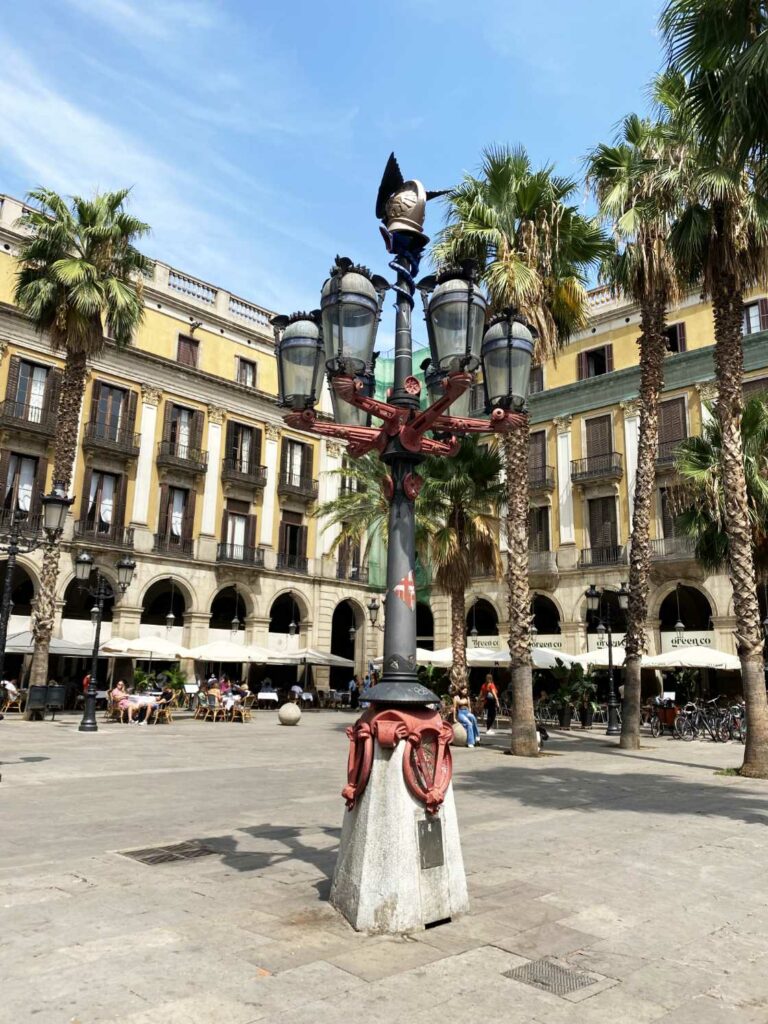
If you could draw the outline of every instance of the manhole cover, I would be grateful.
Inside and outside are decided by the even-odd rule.
[[[148,865],[155,865],[165,863],[195,859],[215,854],[215,850],[195,840],[172,845],[144,849],[125,851],[119,851],[120,855],[127,857]]]
[[[568,969],[550,961],[543,959],[520,966],[503,974],[513,980],[519,981],[560,996],[594,985],[596,981],[594,977],[576,970]]]

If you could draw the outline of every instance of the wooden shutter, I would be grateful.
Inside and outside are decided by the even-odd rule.
[[[257,517],[254,515],[248,515],[246,523],[245,543],[247,548],[254,550],[256,547],[256,543]]]
[[[686,351],[687,347],[686,334],[686,326],[684,322],[677,323],[677,351],[681,353]]]
[[[98,418],[98,409],[102,388],[102,382],[97,380],[92,383],[90,409],[89,419],[91,423],[95,423]]]
[[[225,449],[225,459],[233,459],[236,457],[235,444],[235,431],[236,425],[234,421],[228,420],[226,424]]]
[[[172,420],[174,404],[166,400],[164,408],[164,414],[162,440],[165,442],[171,442]]]
[[[768,377],[746,380],[743,385],[743,395],[745,400],[760,394],[764,392],[768,392]]]
[[[203,419],[203,413],[197,409],[193,414],[191,428],[191,447],[200,451],[202,447]]]
[[[0,451],[0,506],[4,505],[7,492],[7,483],[11,453],[6,447]]]
[[[299,529],[298,534],[298,556],[302,558],[306,557],[307,549],[308,528],[306,525],[302,525]]]
[[[302,445],[303,450],[302,455],[302,467],[301,474],[302,480],[311,481],[313,478],[313,449],[308,445]]]
[[[115,496],[113,512],[113,531],[122,531],[125,521],[127,486],[127,478],[125,474],[121,474],[117,479],[115,491]]]
[[[614,497],[591,499],[589,503],[590,543],[592,548],[617,547],[616,512],[616,506]]]
[[[193,489],[187,490],[187,498],[182,527],[182,537],[186,540],[193,540],[195,511],[197,492]]]
[[[63,375],[61,370],[57,368],[51,368],[47,373],[44,397],[44,408],[56,415],[58,414],[59,402]]]
[[[611,426],[611,416],[607,414],[586,421],[586,441],[587,457],[592,457],[611,454],[612,449]]]
[[[37,458],[37,465],[30,506],[30,514],[39,514],[42,510],[41,497],[45,490],[48,464],[48,459],[42,456]]]
[[[17,400],[21,360],[19,356],[13,355],[10,360],[6,391],[6,399],[12,402],[16,402]]]
[[[92,468],[87,467],[84,473],[82,485],[82,492],[80,506],[80,519],[84,521],[87,517],[89,505],[89,499],[93,472]]]
[[[126,431],[132,434],[136,432],[137,398],[137,393],[131,390],[127,392],[126,403],[125,426]]]
[[[669,444],[683,440],[686,435],[685,399],[681,397],[659,403],[659,445]]]
[[[278,550],[279,554],[287,554],[288,546],[287,542],[288,532],[288,523],[283,519],[280,523],[279,527]]]
[[[180,335],[178,340],[177,359],[180,364],[196,368],[198,364],[198,342],[193,338],[184,335]]]
[[[229,513],[227,509],[225,508],[222,513],[221,532],[221,542],[225,544],[228,542],[228,531]]]
[[[670,538],[675,536],[675,518],[672,509],[668,489],[664,488],[660,491],[661,501],[662,536],[665,538]]]
[[[281,453],[280,474],[283,479],[287,476],[288,454],[288,446],[289,442],[284,438],[281,444]]]
[[[577,376],[579,380],[587,379],[588,374],[588,361],[587,352],[585,351],[577,354]]]
[[[604,346],[605,356],[606,372],[611,372],[614,370],[614,366],[613,345],[610,343]]]
[[[543,468],[546,464],[546,433],[543,429],[535,432],[530,435],[529,444],[529,468]]]
[[[261,463],[263,439],[261,430],[257,428],[252,428],[252,442],[251,446],[252,460],[251,462],[252,466],[259,466]]]
[[[160,484],[160,494],[158,524],[158,534],[162,536],[166,535],[168,531],[168,518],[170,499],[170,486],[166,483]]]
[[[758,300],[760,326],[760,330],[763,331],[768,330],[768,299],[762,298]]]

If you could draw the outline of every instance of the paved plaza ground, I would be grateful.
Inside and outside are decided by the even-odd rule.
[[[541,1024],[663,1021],[669,1024],[717,1024],[768,1021],[768,873],[766,869],[768,784],[714,773],[741,763],[742,746],[649,739],[638,754],[621,754],[599,735],[553,735],[546,757],[528,762],[504,756],[502,734],[475,750],[455,750],[455,784],[472,913],[450,924],[403,937],[369,937],[355,934],[326,902],[340,831],[349,713],[306,713],[298,729],[280,727],[274,714],[260,713],[248,725],[181,720],[159,727],[102,725],[97,735],[78,735],[76,718],[30,724],[7,717],[0,725],[0,979],[0,1020],[5,1024],[122,1022],[126,1024],[319,1024],[363,1022]],[[146,865],[119,852],[196,841],[215,852],[197,858]],[[528,983],[519,967],[551,960],[566,971],[555,978],[582,986],[560,995]]]

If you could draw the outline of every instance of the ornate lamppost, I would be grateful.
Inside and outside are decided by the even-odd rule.
[[[88,586],[94,567],[94,558],[86,552],[82,552],[75,560],[75,574],[79,586],[93,598],[95,602],[92,612],[92,620],[95,627],[89,684],[85,696],[83,717],[79,726],[79,732],[94,732],[98,730],[96,718],[96,698],[98,687],[97,680],[100,633],[105,601],[116,595],[108,579],[96,568],[96,581],[94,586]],[[117,576],[120,593],[124,594],[131,582],[136,564],[131,558],[123,557],[117,564]]]
[[[41,496],[42,517],[30,517],[28,511],[20,508],[11,509],[7,528],[0,533],[0,552],[7,554],[6,570],[0,607],[0,682],[4,677],[5,654],[8,626],[12,605],[13,576],[18,555],[32,552],[43,543],[54,543],[61,533],[69,510],[75,498],[67,498],[64,488],[55,483],[50,494]],[[41,537],[40,531],[41,525],[43,533]]]
[[[469,265],[416,283],[419,265],[428,239],[423,232],[426,201],[432,197],[417,180],[404,181],[393,154],[386,167],[375,208],[396,279],[394,381],[386,402],[374,399],[374,342],[388,281],[338,256],[321,293],[321,310],[274,318],[281,404],[290,410],[284,417],[291,427],[345,440],[352,458],[376,450],[389,471],[384,487],[390,505],[389,520],[383,678],[371,695],[371,706],[349,731],[351,745],[347,786],[343,792],[347,808],[330,900],[356,929],[399,933],[465,912],[468,902],[451,783],[450,728],[441,721],[438,697],[417,679],[414,503],[422,482],[415,469],[426,454],[453,455],[458,449],[458,435],[507,431],[520,423],[528,386],[533,346],[533,331],[511,310],[493,319],[485,331],[487,302]],[[414,375],[411,319],[417,287],[424,297],[431,353],[430,383],[435,398],[425,410],[420,409],[421,384]],[[489,420],[449,415],[447,410],[469,390],[482,363]],[[334,406],[334,422],[318,419],[314,412],[326,370]],[[373,624],[379,608],[367,608]],[[381,426],[369,426],[371,416],[381,421]]]
[[[588,612],[598,616],[598,622],[597,633],[602,637],[607,635],[608,664],[609,672],[609,691],[607,704],[608,712],[608,722],[606,735],[618,735],[622,732],[619,717],[620,702],[615,686],[612,635],[612,620],[610,603],[606,602],[604,618],[601,613],[602,599],[606,591],[596,589],[593,583],[585,593]],[[628,608],[630,594],[625,582],[622,582],[621,587],[617,594],[620,609],[625,613]]]

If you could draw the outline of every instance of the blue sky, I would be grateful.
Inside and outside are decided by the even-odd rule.
[[[374,0],[345,4],[298,0],[31,0],[4,5],[0,36],[0,191],[19,196],[39,183],[68,193],[134,185],[133,210],[153,226],[148,253],[278,311],[314,307],[333,256],[341,252],[384,272],[387,265],[372,207],[387,154],[394,148],[406,175],[420,178],[431,188],[449,187],[477,165],[482,147],[490,143],[524,143],[535,162],[554,161],[561,172],[578,176],[586,149],[611,135],[618,120],[629,110],[645,109],[648,79],[660,65],[656,0]],[[434,233],[442,222],[438,203],[432,203],[426,228]]]

